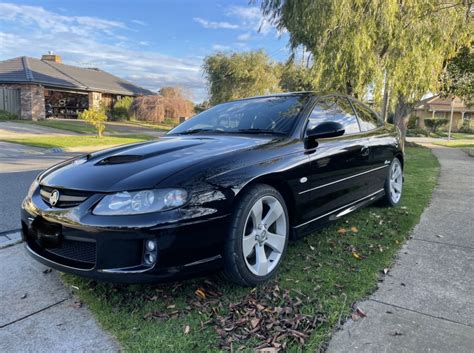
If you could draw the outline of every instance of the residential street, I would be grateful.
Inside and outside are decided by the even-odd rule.
[[[40,170],[71,156],[70,154],[54,154],[38,149],[0,142],[0,190],[3,196],[0,206],[0,284],[0,352],[49,352],[62,351],[115,352],[119,349],[113,338],[101,329],[87,308],[74,301],[70,288],[66,288],[59,279],[57,271],[50,272],[47,268],[32,260],[25,252],[22,244],[18,244],[20,223],[19,210],[20,204],[31,182]]]
[[[343,325],[342,330],[337,332],[330,343],[328,352],[471,352],[474,345],[474,257],[474,222],[473,217],[474,191],[474,160],[458,149],[432,147],[441,164],[441,170],[438,185],[434,192],[431,204],[425,211],[411,238],[403,247],[394,266],[376,292],[358,306],[368,316],[355,321],[351,319]]]

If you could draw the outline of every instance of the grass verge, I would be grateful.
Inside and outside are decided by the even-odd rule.
[[[435,185],[439,169],[438,162],[430,150],[420,147],[407,147],[404,193],[400,207],[394,208],[385,208],[374,206],[363,209],[306,238],[289,245],[287,256],[277,277],[269,283],[253,289],[236,287],[215,276],[170,284],[121,286],[90,281],[69,275],[63,276],[66,282],[76,288],[76,294],[94,312],[102,326],[116,336],[125,351],[135,352],[190,351],[252,351],[257,347],[269,346],[268,342],[287,351],[304,351],[313,352],[324,348],[330,338],[335,327],[351,313],[353,303],[362,299],[374,291],[378,280],[383,276],[383,269],[390,267],[396,254],[414,226],[418,223],[421,214],[428,203]]]
[[[466,142],[458,141],[452,140],[454,141],[446,141],[434,142],[435,145],[443,146],[448,147],[461,148],[465,148],[474,147],[474,141],[470,142]]]
[[[96,130],[94,127],[79,120],[75,121],[51,120],[28,121],[26,120],[17,120],[17,122],[36,125],[51,128],[82,134],[96,134]],[[107,130],[108,133],[112,131]]]
[[[30,146],[48,148],[64,148],[103,146],[118,145],[144,141],[152,139],[153,137],[143,134],[145,135],[134,135],[112,136],[104,136],[101,138],[94,136],[43,136],[23,138],[5,138],[1,141],[21,144]]]

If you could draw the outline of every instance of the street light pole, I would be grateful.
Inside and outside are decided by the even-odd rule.
[[[448,134],[448,143],[451,139],[451,134],[453,118],[454,104],[454,98],[455,100],[454,96],[451,101],[451,109],[450,120]]]

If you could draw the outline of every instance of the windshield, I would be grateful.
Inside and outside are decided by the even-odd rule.
[[[167,134],[174,134],[215,133],[263,133],[288,135],[291,132],[299,114],[307,102],[308,95],[293,95],[291,96],[278,96],[257,98],[225,103],[215,106],[201,113],[179,125]]]

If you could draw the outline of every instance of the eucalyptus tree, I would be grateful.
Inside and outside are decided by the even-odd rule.
[[[473,0],[277,0],[262,0],[261,7],[264,16],[271,19],[280,31],[287,30],[289,34],[289,45],[292,51],[303,45],[312,55],[311,75],[314,86],[322,90],[334,90],[343,92],[359,98],[363,96],[370,90],[376,102],[382,106],[387,107],[389,102],[399,126],[404,129],[403,118],[411,109],[413,104],[429,91],[436,91],[438,87],[438,79],[446,59],[452,57],[461,46],[472,40],[473,26]],[[386,94],[385,104],[381,104],[384,90]]]

